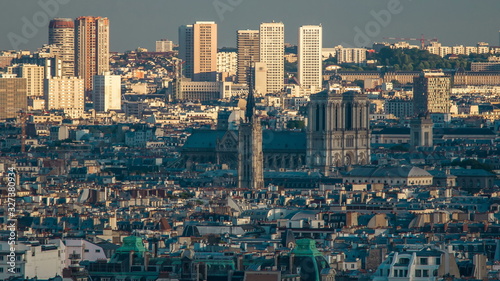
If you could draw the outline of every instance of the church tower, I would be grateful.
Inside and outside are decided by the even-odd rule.
[[[354,91],[350,91],[340,94],[324,91],[311,96],[311,100],[309,104],[308,111],[307,146],[307,163],[310,168],[318,169],[327,176],[331,171],[332,167],[343,167],[353,165],[362,165],[369,164],[370,150],[369,103],[367,96]]]
[[[253,87],[249,84],[250,88],[244,118],[240,124],[238,136],[239,145],[238,150],[238,188],[244,188],[259,189],[264,187],[263,166],[262,135],[262,129],[259,118],[255,114],[255,100],[253,91]]]
[[[433,147],[433,122],[428,113],[426,114],[422,114],[417,117],[410,122],[410,144],[412,148],[423,147]]]

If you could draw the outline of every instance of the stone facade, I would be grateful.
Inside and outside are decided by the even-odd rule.
[[[307,131],[307,163],[311,168],[318,169],[326,175],[330,173],[333,167],[340,167],[354,165],[364,165],[369,163],[370,149],[369,108],[369,101],[366,95],[351,91],[340,94],[336,94],[328,91],[324,91],[311,96],[311,101],[309,105],[309,123]]]

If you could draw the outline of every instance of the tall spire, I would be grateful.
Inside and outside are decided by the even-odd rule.
[[[245,115],[246,122],[252,122],[255,114],[255,105],[254,88],[253,75],[254,69],[253,60],[250,67],[249,68],[250,75],[248,75],[249,79],[248,83],[249,91],[247,98],[247,101]]]
[[[255,100],[252,87],[250,87],[249,92],[247,99],[246,109],[245,114],[246,122],[252,122],[255,114]]]

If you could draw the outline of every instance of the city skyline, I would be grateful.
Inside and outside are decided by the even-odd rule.
[[[377,15],[382,15],[389,5],[394,5],[396,13],[392,13],[389,20],[379,22],[379,29],[374,28],[367,38],[371,41],[385,41],[382,37],[419,37],[424,34],[429,38],[437,37],[445,45],[465,44],[470,45],[483,41],[498,46],[500,21],[494,14],[500,7],[500,3],[492,0],[483,1],[483,5],[492,8],[477,12],[474,2],[462,0],[457,1],[445,0],[436,3],[428,1],[395,0],[359,5],[363,1],[335,2],[321,0],[313,3],[303,3],[299,1],[288,1],[286,7],[280,3],[264,3],[268,9],[261,9],[264,0],[246,1],[230,1],[225,0],[205,1],[189,1],[178,3],[137,3],[127,0],[122,1],[110,0],[103,3],[96,1],[87,1],[83,3],[72,1],[47,0],[40,3],[58,3],[54,8],[45,9],[38,3],[28,7],[20,3],[6,3],[2,16],[15,26],[7,25],[0,27],[0,49],[13,49],[12,38],[13,34],[23,37],[17,46],[21,49],[34,50],[47,43],[48,20],[57,17],[100,16],[109,18],[111,23],[111,51],[124,51],[142,47],[153,50],[158,39],[167,38],[177,43],[177,30],[178,26],[196,21],[215,21],[219,26],[219,46],[236,47],[235,31],[241,29],[256,29],[261,22],[281,21],[286,25],[285,42],[297,44],[297,30],[301,25],[322,24],[324,31],[324,47],[331,47],[341,44],[354,47],[361,47],[355,37],[358,32],[377,20]],[[33,32],[23,33],[23,28],[27,21],[33,23],[33,15],[38,15],[39,24],[35,23]],[[441,16],[451,12],[449,7],[453,7],[453,17]],[[46,24],[42,25],[44,18],[40,13],[45,13],[48,19]],[[118,3],[127,9],[115,9]],[[248,11],[259,11],[258,15]],[[468,34],[465,39],[461,34]],[[198,8],[192,9],[194,3]]]

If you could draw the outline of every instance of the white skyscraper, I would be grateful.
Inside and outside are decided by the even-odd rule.
[[[45,79],[44,88],[44,92],[46,109],[49,110],[55,109],[62,110],[67,114],[73,118],[78,118],[82,116],[84,112],[84,80],[73,77],[53,77],[55,78]]]
[[[306,91],[312,93],[322,90],[322,26],[310,25],[299,27],[298,62],[298,72],[299,82],[302,88]]]
[[[284,86],[284,23],[276,23],[262,23],[260,26],[260,61],[267,64],[267,88],[268,94],[282,90]]]
[[[111,75],[108,71],[102,75],[98,75],[94,76],[93,91],[94,107],[97,112],[107,112],[110,110],[121,110],[121,76],[117,75]]]

